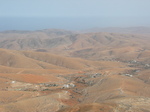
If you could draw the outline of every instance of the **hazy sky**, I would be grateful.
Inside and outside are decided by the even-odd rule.
[[[150,26],[150,0],[0,0],[0,30],[7,30],[18,29],[23,30],[21,29],[28,30],[33,29],[55,28],[76,29],[86,29],[94,27],[118,27],[139,26]]]

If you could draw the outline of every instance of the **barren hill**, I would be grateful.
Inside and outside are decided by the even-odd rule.
[[[102,32],[92,33],[76,33],[69,31],[52,29],[46,30],[32,31],[6,31],[0,33],[0,111],[3,112],[80,112],[150,112],[150,60],[150,34],[137,34],[106,33]],[[143,31],[139,28],[142,33]]]
[[[93,69],[103,67],[110,67],[112,66],[108,64],[110,63],[115,64],[118,66],[124,66],[123,63],[115,62],[108,61],[108,62],[103,61],[97,62],[99,61],[91,61],[78,58],[76,58],[66,57],[49,53],[42,52],[24,51],[18,51],[12,50],[0,49],[0,56],[1,54],[0,62],[1,68],[6,69],[6,70],[10,68],[10,70],[14,70],[13,69],[17,70],[17,71],[21,69],[28,70],[34,70],[38,69],[45,70],[64,70],[68,71],[70,70],[74,71],[76,70],[81,71],[89,69]],[[3,70],[0,72],[4,71],[5,72],[7,71]],[[23,71],[22,73],[24,73]],[[40,74],[40,71],[39,72]]]
[[[110,60],[127,61],[132,60],[145,59],[146,60],[149,56],[149,42],[150,40],[149,35],[133,34],[126,34],[106,33],[89,33],[81,34],[73,33],[68,31],[56,30],[43,30],[39,31],[27,32],[19,33],[15,31],[16,32],[4,32],[0,33],[0,48],[19,50],[30,50],[40,52],[50,52],[55,54],[74,57],[78,57],[93,60]]]

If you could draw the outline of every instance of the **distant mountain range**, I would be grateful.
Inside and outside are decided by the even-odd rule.
[[[18,50],[30,50],[40,52],[50,52],[56,54],[60,54],[65,56],[78,57],[86,59],[97,60],[111,60],[115,59],[120,60],[138,59],[143,57],[143,55],[138,55],[145,52],[149,52],[149,34],[145,34],[145,35],[134,33],[135,34],[114,33],[103,32],[87,33],[80,33],[69,31],[54,29],[44,29],[46,30],[32,31],[9,31],[1,32],[0,35],[0,48]],[[123,31],[123,28],[119,30]],[[131,53],[132,53],[134,54],[132,56]],[[133,53],[134,52],[138,52],[137,53]],[[140,26],[139,31],[141,28]]]

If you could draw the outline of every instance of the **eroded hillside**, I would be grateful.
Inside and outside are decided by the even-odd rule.
[[[59,30],[44,30],[40,31],[8,31],[0,33],[0,110],[2,112],[150,112],[150,71],[150,44],[149,46],[150,39],[148,34],[127,34],[105,33],[74,33],[69,31]]]

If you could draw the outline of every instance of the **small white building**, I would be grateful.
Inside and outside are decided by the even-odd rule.
[[[133,75],[127,74],[124,75],[126,76],[133,77]]]
[[[68,84],[64,84],[62,88],[69,88],[69,85]]]
[[[13,84],[17,82],[15,81],[10,82]]]
[[[74,88],[75,86],[75,84],[71,83],[67,84],[64,84],[62,88]]]

